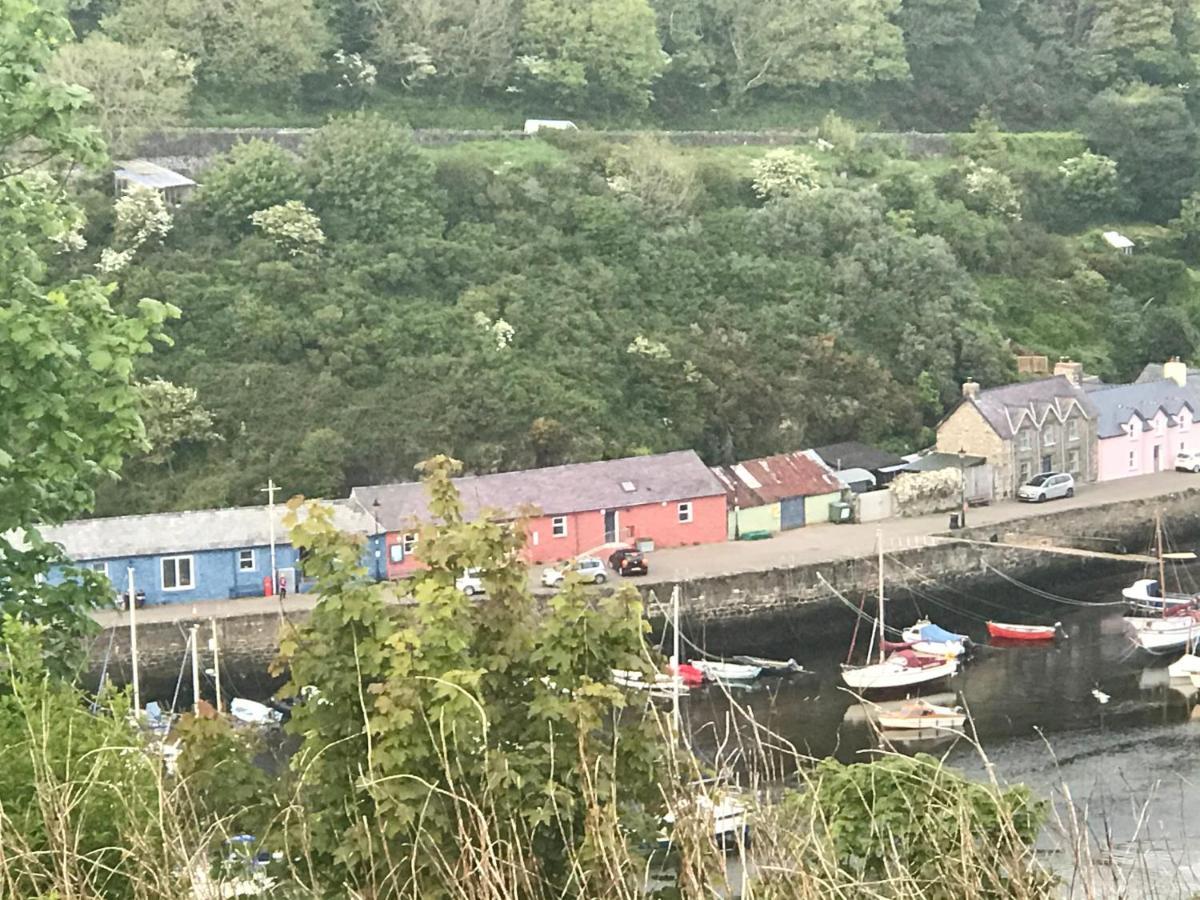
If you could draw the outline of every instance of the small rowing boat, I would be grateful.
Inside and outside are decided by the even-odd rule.
[[[812,674],[806,670],[794,659],[783,661],[744,655],[732,656],[732,662],[743,665],[757,667],[761,670],[761,675],[780,676],[803,674]]]
[[[960,708],[935,705],[924,700],[917,700],[902,707],[898,710],[880,709],[877,713],[876,719],[881,729],[893,730],[956,729],[962,727],[966,720],[966,713]]]
[[[1056,639],[1061,623],[1057,622],[1050,626],[1021,625],[988,621],[987,626],[990,637],[1010,640],[1029,641],[1040,641]]]

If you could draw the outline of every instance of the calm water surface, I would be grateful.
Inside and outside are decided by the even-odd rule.
[[[1080,608],[1009,589],[969,598],[936,589],[888,603],[888,617],[893,624],[910,625],[921,612],[949,629],[969,634],[980,646],[959,675],[925,691],[966,707],[978,745],[944,738],[894,745],[900,752],[932,752],[973,777],[986,777],[988,765],[1001,782],[1024,782],[1055,802],[1057,814],[1066,819],[1073,808],[1084,821],[1095,845],[1109,850],[1117,861],[1138,853],[1165,897],[1200,890],[1200,700],[1192,687],[1169,682],[1165,666],[1176,657],[1157,658],[1135,651],[1124,631],[1119,606]],[[754,718],[804,754],[850,761],[866,759],[880,747],[855,698],[839,688],[838,667],[844,660],[854,616],[846,609],[843,635],[834,627],[813,647],[798,624],[785,618],[747,634],[706,632],[699,642],[715,653],[753,652],[766,656],[797,659],[817,673],[813,678],[769,680],[733,695]],[[697,745],[712,754],[722,744],[727,755],[738,746],[727,699],[712,690],[686,698],[684,711]],[[1006,621],[1046,624],[1062,621],[1067,638],[1042,645],[988,647],[984,622],[989,616]],[[1119,600],[1119,592],[1137,573],[1126,578],[1041,586],[1058,595],[1087,600]],[[1092,693],[1096,689],[1110,696],[1103,704]]]

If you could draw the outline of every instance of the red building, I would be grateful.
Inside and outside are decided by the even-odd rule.
[[[655,455],[454,479],[468,519],[486,514],[507,520],[527,515],[526,558],[532,563],[550,563],[591,552],[599,553],[605,546],[649,541],[657,548],[725,541],[727,532],[725,488],[692,450]],[[418,567],[417,526],[428,519],[427,497],[422,484],[412,482],[354,488],[350,497],[374,516],[386,532],[388,577],[399,577]]]

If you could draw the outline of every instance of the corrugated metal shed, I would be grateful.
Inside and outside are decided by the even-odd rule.
[[[776,502],[788,498],[814,496],[840,492],[841,486],[837,479],[812,451],[795,451],[747,461],[730,466],[717,467],[713,470],[725,485],[727,493],[739,507],[746,508]]]
[[[132,160],[119,163],[114,172],[114,178],[118,183],[122,182],[156,190],[162,190],[178,187],[191,187],[196,185],[195,181],[179,173],[146,160]]]

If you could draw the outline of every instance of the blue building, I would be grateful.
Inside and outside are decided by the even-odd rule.
[[[40,529],[44,539],[61,545],[74,565],[106,574],[118,592],[127,590],[127,569],[133,568],[136,591],[145,593],[147,605],[189,602],[264,595],[271,577],[270,520],[267,506],[258,506],[79,520]],[[382,535],[378,535],[373,518],[355,502],[339,501],[332,503],[335,524],[343,531],[369,536],[364,562],[373,575],[382,564]],[[289,592],[302,592],[312,586],[304,580],[298,550],[290,545],[282,520],[287,508],[275,506],[275,566],[281,582]],[[64,577],[60,569],[53,570],[49,580],[56,582]]]

